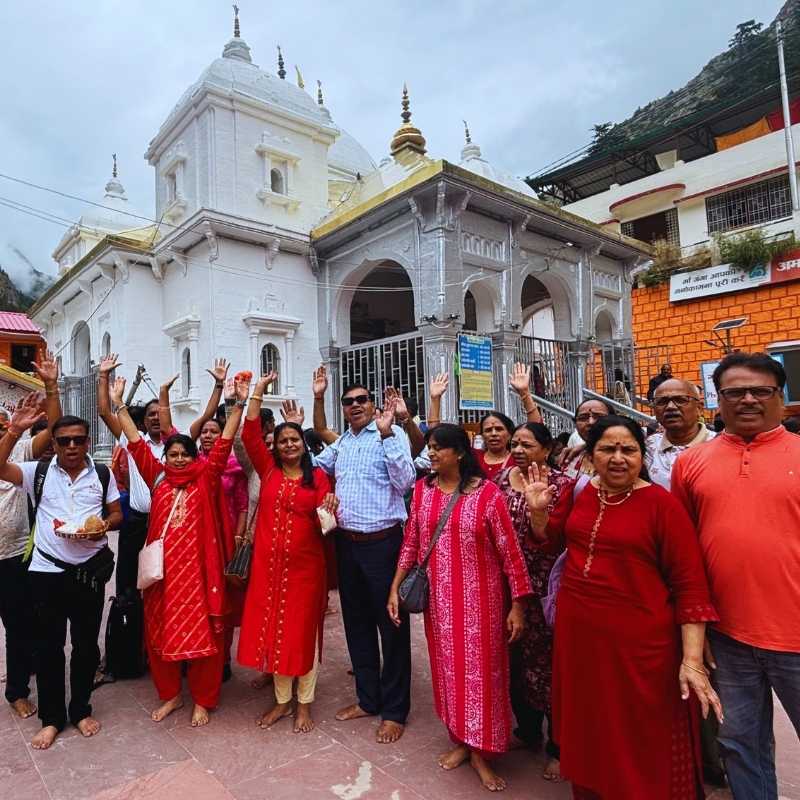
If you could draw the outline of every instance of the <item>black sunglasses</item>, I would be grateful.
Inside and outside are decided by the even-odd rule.
[[[370,396],[367,394],[363,394],[352,397],[348,397],[342,398],[341,403],[343,407],[348,407],[354,404],[364,405],[370,402]]]
[[[85,434],[84,435],[70,436],[58,436],[54,437],[57,444],[61,447],[67,447],[73,444],[76,446],[82,446],[89,440],[89,436]]]

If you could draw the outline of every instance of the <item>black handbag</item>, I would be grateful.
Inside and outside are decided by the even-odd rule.
[[[230,561],[225,568],[224,575],[234,583],[244,584],[248,580],[251,565],[253,545],[252,544],[252,529],[256,520],[258,509],[258,503],[257,503],[251,516],[245,535],[237,545],[234,553]]]
[[[427,552],[421,563],[410,570],[398,588],[398,595],[401,608],[408,613],[421,613],[427,609],[429,602],[429,580],[427,572],[427,566],[435,545],[461,494],[458,488],[452,494],[449,502],[437,523],[436,528],[429,544]]]

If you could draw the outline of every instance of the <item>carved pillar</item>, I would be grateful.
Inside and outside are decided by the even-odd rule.
[[[430,400],[428,386],[433,375],[440,372],[447,372],[449,376],[449,389],[442,399],[441,417],[442,421],[458,422],[458,397],[456,377],[454,372],[455,356],[457,349],[457,336],[460,329],[452,325],[442,329],[429,324],[421,325],[419,330],[423,337],[425,381],[425,405],[426,415]]]
[[[512,395],[509,385],[510,377],[513,365],[516,360],[516,346],[520,336],[519,332],[507,327],[503,327],[492,334],[494,408],[514,419],[519,421],[520,413],[520,404]]]
[[[260,376],[261,372],[261,368],[259,356],[259,334],[257,329],[251,328],[249,335],[250,363],[250,368],[254,375]]]
[[[342,391],[340,365],[341,349],[334,346],[320,348],[323,362],[327,370],[329,383],[326,395],[326,414],[329,426],[341,432],[345,429],[341,411],[340,397]]]
[[[295,331],[291,330],[286,332],[285,359],[285,376],[284,393],[293,397],[296,393],[294,382],[294,368],[293,345]]]
[[[198,380],[200,368],[198,347],[199,337],[198,330],[194,328],[188,332],[188,342],[191,361],[190,370],[190,383],[188,396],[196,399],[199,395],[199,385]]]

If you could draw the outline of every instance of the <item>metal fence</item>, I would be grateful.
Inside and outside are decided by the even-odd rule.
[[[630,396],[632,406],[649,412],[650,406],[646,396],[650,378],[657,375],[662,365],[670,362],[670,346],[636,347],[629,341],[597,345],[592,348],[587,370],[586,385],[598,393],[609,397],[613,396],[615,381],[622,381]]]
[[[343,348],[340,355],[341,387],[354,383],[361,383],[373,393],[377,404],[381,404],[384,391],[389,385],[397,388],[407,397],[415,398],[419,405],[419,415],[425,417],[426,388],[425,382],[423,336],[416,334],[406,334]],[[339,429],[344,429],[340,418]]]
[[[62,381],[62,409],[64,413],[77,416],[88,421],[90,427],[89,431],[93,457],[103,460],[110,458],[113,442],[111,433],[99,418],[97,407],[97,367],[93,366],[87,376],[63,376]]]

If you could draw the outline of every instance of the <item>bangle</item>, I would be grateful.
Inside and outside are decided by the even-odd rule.
[[[220,389],[224,388],[224,383],[222,382],[215,382],[215,388],[219,388]]]
[[[434,419],[430,418],[426,420],[427,424],[436,423],[438,423],[442,420],[438,419]]]
[[[117,406],[116,411],[118,412],[123,409],[127,409],[128,408],[127,404],[123,403]]]
[[[235,406],[241,409],[245,409],[244,408],[247,402],[247,401],[243,399],[241,400],[237,400],[235,404]]]
[[[24,431],[16,430],[9,426],[6,430],[6,435],[10,435],[15,438],[19,438],[23,435]]]
[[[708,678],[708,671],[704,668],[701,669],[693,666],[682,660],[682,665],[691,670],[698,673],[702,674]]]
[[[260,402],[263,401],[263,395],[255,395],[255,394],[250,396],[251,401],[252,400],[256,400]]]

